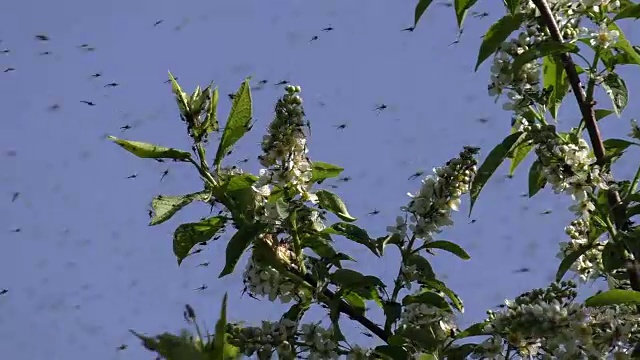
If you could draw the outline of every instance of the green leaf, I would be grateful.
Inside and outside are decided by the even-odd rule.
[[[437,356],[433,354],[421,353],[417,358],[417,360],[438,360],[438,358]]]
[[[503,17],[491,26],[485,35],[481,44],[475,68],[476,72],[479,67],[489,56],[497,51],[501,45],[513,32],[519,28],[524,19],[524,14],[518,14],[516,15],[507,15]]]
[[[254,226],[244,226],[239,229],[228,242],[226,250],[226,263],[218,278],[221,278],[232,273],[234,270],[237,263],[242,255],[250,245],[252,241],[259,233],[258,229]]]
[[[536,194],[546,185],[546,178],[544,177],[542,164],[538,158],[533,163],[529,170],[528,183],[528,192],[529,198],[533,197]]]
[[[553,119],[557,119],[558,111],[561,104],[569,89],[570,85],[565,71],[563,65],[558,57],[549,55],[551,56],[545,56],[543,60],[543,85],[545,89],[551,88],[553,89],[546,104]]]
[[[611,22],[608,26],[608,30],[614,30],[618,32],[618,39],[615,45],[615,48],[622,52],[625,56],[624,57],[624,63],[631,64],[640,65],[640,55],[636,49],[631,44],[625,36],[622,30],[615,22]]]
[[[178,226],[174,233],[173,246],[174,253],[178,259],[178,265],[180,265],[183,259],[187,257],[190,251],[196,244],[207,241],[216,235],[225,225],[226,221],[226,217],[222,216],[215,216],[196,223],[185,223]]]
[[[533,143],[529,142],[523,142],[514,149],[509,172],[509,175],[513,176],[514,173],[519,164],[523,161],[533,148]]]
[[[426,290],[419,293],[415,295],[408,295],[404,297],[402,302],[404,306],[406,306],[415,303],[425,304],[433,306],[446,311],[451,311],[450,305],[446,301],[443,297],[436,293],[431,291]]]
[[[346,302],[354,308],[360,315],[364,315],[366,306],[365,307],[365,302],[363,298],[357,294],[353,292],[348,292],[343,298]]]
[[[224,351],[226,340],[226,331],[225,331],[227,324],[227,293],[225,293],[222,303],[220,312],[220,316],[216,324],[215,328],[214,349],[213,356],[213,360],[224,360]]]
[[[577,45],[569,43],[562,43],[552,40],[548,40],[536,44],[532,46],[527,50],[515,58],[512,64],[512,69],[511,67],[512,74],[517,75],[525,64],[540,58],[547,56],[559,55],[565,53],[575,53],[579,51],[579,49]]]
[[[320,184],[326,179],[330,178],[334,178],[340,175],[340,173],[345,169],[331,164],[322,162],[314,161],[312,164],[312,178],[310,179],[310,183],[316,183]]]
[[[416,27],[421,17],[426,10],[432,2],[434,0],[419,0],[417,5],[416,5],[414,17],[414,28]]]
[[[206,201],[209,196],[209,191],[200,191],[200,192],[177,196],[158,195],[152,199],[152,206],[154,213],[153,217],[148,225],[152,226],[160,224],[168,220],[180,210],[198,198],[198,200]]]
[[[207,95],[208,101],[206,111],[206,115],[204,120],[197,130],[196,135],[196,141],[200,141],[208,134],[219,130],[219,123],[217,117],[217,106],[219,98],[219,92],[217,87],[212,89],[213,84],[207,88]]]
[[[468,10],[472,8],[478,0],[454,0],[454,7],[456,15],[457,23],[459,28],[462,28],[462,26],[466,17]]]
[[[446,359],[466,359],[477,349],[479,345],[470,343],[452,346],[447,349],[445,353]]]
[[[381,256],[376,245],[376,243],[368,234],[365,230],[355,225],[343,222],[339,222],[334,224],[327,228],[322,231],[322,233],[330,234],[334,234],[343,236],[348,239],[357,243],[366,246],[375,255],[379,257]]]
[[[602,250],[602,265],[604,270],[608,273],[612,273],[615,271],[623,268],[625,260],[624,253],[620,251],[620,248],[612,242],[608,242]]]
[[[615,112],[614,110],[604,109],[596,109],[595,112],[596,121],[600,121],[602,119]]]
[[[214,163],[218,167],[222,160],[233,146],[249,129],[250,122],[253,116],[252,107],[252,101],[250,83],[250,79],[246,78],[242,83],[233,100],[232,107],[228,117],[222,137],[220,141]]]
[[[394,301],[386,301],[383,305],[383,309],[385,316],[385,329],[391,329],[392,325],[396,323],[398,319],[400,319],[402,311],[402,305]]]
[[[113,141],[124,149],[141,158],[167,159],[188,160],[192,155],[188,152],[176,149],[164,147],[142,142],[120,139],[113,136],[108,136],[109,139]]]
[[[420,274],[422,280],[425,281],[431,279],[435,279],[435,274],[429,261],[425,258],[419,254],[413,253],[406,257],[405,261],[406,265],[411,266],[415,266]]]
[[[429,289],[439,291],[443,293],[447,296],[458,311],[463,312],[464,308],[462,300],[454,291],[447,287],[445,283],[441,281],[434,278],[434,279],[425,280],[423,286]]]
[[[182,89],[170,71],[169,73],[169,78],[171,82],[172,87],[172,91],[176,97],[176,101],[178,105],[181,115],[185,117],[189,116],[190,112],[189,99],[188,95]]]
[[[431,241],[424,244],[421,248],[430,249],[439,249],[444,250],[457,256],[462,259],[467,260],[471,257],[466,253],[464,249],[458,245],[452,242],[444,240],[438,240],[436,241]]]
[[[342,253],[338,253],[331,244],[329,240],[316,236],[306,236],[302,242],[302,248],[309,248],[315,252],[320,257],[327,260],[332,264],[338,268],[342,268],[341,261],[356,261],[347,255]]]
[[[330,275],[331,281],[337,284],[343,289],[347,290],[371,288],[380,287],[384,287],[384,283],[375,276],[366,276],[356,271],[348,269],[339,269]]]
[[[582,246],[566,255],[559,266],[556,275],[556,282],[560,282],[566,273],[577,260],[579,258],[589,250],[593,247],[591,246]]]
[[[587,307],[596,307],[616,305],[636,305],[640,304],[640,292],[632,290],[612,289],[590,297],[584,301]]]
[[[632,18],[636,19],[640,18],[640,4],[632,4],[634,5],[626,6],[622,7],[620,11],[618,13],[613,19],[613,21],[620,20],[618,19]]]
[[[489,154],[478,170],[477,174],[474,179],[471,187],[470,194],[471,199],[470,214],[477,199],[483,187],[514,147],[525,135],[523,132],[516,132],[505,138],[502,143],[497,145]]]
[[[333,193],[326,190],[320,190],[316,192],[318,198],[319,204],[320,207],[329,211],[333,213],[337,216],[342,220],[348,222],[352,222],[358,220],[351,216],[348,211],[344,203],[339,196]]]
[[[504,2],[506,6],[509,11],[509,13],[513,14],[517,13],[520,5],[520,0],[504,0]]]
[[[384,356],[390,359],[395,360],[406,360],[410,359],[409,353],[401,346],[389,345],[380,345],[375,348],[373,352],[380,356]]]
[[[477,323],[470,326],[466,329],[457,334],[455,337],[456,340],[468,337],[480,336],[485,334],[484,328],[486,327],[486,324],[483,322],[479,323]]]
[[[296,322],[298,322],[303,316],[310,307],[310,303],[306,301],[304,302],[300,302],[293,305],[291,307],[281,318],[282,319],[287,319]]]
[[[605,150],[605,157],[613,162],[619,158],[629,146],[634,145],[639,146],[640,144],[625,140],[621,139],[606,139],[603,143]]]
[[[611,99],[612,101],[615,113],[620,117],[621,113],[627,105],[628,101],[628,91],[624,80],[615,73],[611,72],[604,79],[602,86]]]

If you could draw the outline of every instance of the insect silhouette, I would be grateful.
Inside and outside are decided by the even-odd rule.
[[[121,344],[123,345],[118,346],[116,350],[119,351],[121,351],[127,349],[128,346],[125,344]]]
[[[104,85],[105,88],[110,87],[114,87],[119,86],[119,84],[115,82],[114,82]]]
[[[3,295],[7,294],[9,290],[7,289],[3,289],[1,290],[0,291],[0,295]]]
[[[547,215],[552,213],[552,210],[546,210],[542,212],[541,215]]]
[[[49,55],[53,54],[49,51],[43,51],[45,52],[40,52],[39,55]]]
[[[127,179],[132,179],[137,178],[138,175],[137,174],[133,174],[129,176],[128,175]]]
[[[481,118],[483,117],[479,118],[478,117],[477,121],[483,124],[484,124],[488,123],[489,119],[485,118]]]
[[[337,189],[339,187],[337,185],[331,184],[329,186],[334,189]]]
[[[152,25],[155,27],[159,25],[165,21],[163,20],[159,20],[157,21]]]
[[[475,18],[481,19],[490,15],[489,14],[488,12],[472,12],[472,16]]]
[[[443,6],[448,7],[453,7],[453,3],[451,2],[440,2],[437,4]]]
[[[153,159],[156,161],[160,163],[164,163],[166,161],[163,159],[158,159],[160,158],[156,159]]]
[[[132,128],[132,126],[127,124],[127,125],[120,127],[120,129],[124,131],[128,130]]]
[[[472,219],[469,223],[470,224],[474,224],[477,220],[476,219]]]
[[[164,81],[164,83],[170,83],[171,82],[170,78],[169,80]],[[174,77],[176,81],[180,79],[178,77]]]
[[[277,86],[285,85],[289,84],[289,81],[288,80],[283,80],[279,82],[273,85]]]
[[[257,83],[260,85],[264,85],[268,83],[268,80],[264,79],[265,80],[261,80]]]
[[[374,210],[368,213],[368,215],[376,215],[380,213],[381,212],[377,209],[374,209]]]
[[[20,228],[17,228],[10,230],[15,233],[18,233],[22,231],[22,229]]]
[[[337,125],[335,126],[337,130],[342,130],[346,128],[347,126],[347,124],[339,124],[341,125]]]
[[[201,291],[206,289],[209,287],[205,284],[202,285],[202,286],[195,289],[193,290],[197,291]]]
[[[524,267],[513,271],[513,273],[524,273],[532,271],[528,268]]]
[[[95,73],[91,75],[93,78],[97,78],[103,75],[102,74],[101,72],[96,72],[98,73]]]
[[[409,177],[408,180],[413,180],[418,178],[422,176],[423,174],[424,176],[424,171],[418,171],[416,172]]]
[[[317,36],[313,36],[310,40],[309,43],[310,43],[319,39],[320,38],[316,35]]]
[[[16,70],[16,69],[12,67],[8,67],[2,72],[6,73],[11,72]]]
[[[401,30],[402,31],[413,32],[415,29],[415,27],[411,26],[412,27],[408,27]]]
[[[348,176],[340,178],[337,180],[343,182],[348,182],[352,180],[352,178]]]
[[[245,158],[241,160],[240,159],[237,163],[239,164],[240,163],[247,163],[249,160],[249,158]]]
[[[81,100],[80,102],[85,104],[89,106],[95,106],[96,104],[90,101]]]
[[[35,36],[36,39],[40,41],[47,41],[51,39],[47,36],[48,35],[43,34],[39,34]]]
[[[386,109],[387,107],[387,105],[386,104],[382,104],[380,105],[374,109],[373,110],[373,111],[377,111],[381,112],[381,111]]]
[[[208,267],[210,263],[208,262],[204,262],[198,265],[196,266],[198,267],[202,267],[200,266],[204,267]]]
[[[197,249],[193,251],[188,255],[192,255],[197,254],[203,251],[203,249]]]
[[[167,170],[163,171],[160,181],[164,181],[162,180],[168,175],[169,171],[169,169],[165,169]]]
[[[6,54],[10,53],[11,50],[9,49],[2,49],[4,50],[0,50],[0,54]]]
[[[152,209],[148,209],[148,211],[147,209],[148,215],[150,219],[153,218],[153,211]]]
[[[332,31],[335,29],[331,26],[324,28],[320,31],[327,32]]]
[[[236,95],[237,94],[231,93],[229,93],[228,96],[230,100],[234,100]]]
[[[11,202],[15,202],[18,198],[20,196],[20,192],[15,192],[12,194],[12,198]]]
[[[455,44],[458,44],[460,42],[462,34],[463,34],[464,29],[460,29],[460,30],[457,35],[456,40],[454,41],[450,44],[448,45],[451,46]]]

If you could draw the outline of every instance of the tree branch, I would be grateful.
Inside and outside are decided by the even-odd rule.
[[[565,53],[560,55],[563,66],[578,104],[590,138],[597,164],[602,167],[607,165],[607,161],[603,141],[597,123],[594,107],[595,103],[592,99],[587,100],[586,95],[582,87],[581,81],[576,69],[575,65],[569,53]],[[562,37],[557,24],[551,10],[545,0],[531,0],[540,12],[541,16],[549,31],[552,38],[556,41],[563,42]],[[626,266],[632,289],[636,291],[640,291],[640,273],[636,259],[635,259]],[[609,190],[607,196],[609,206],[613,214],[626,210],[618,192],[613,190]],[[614,216],[614,221],[617,229],[619,230],[625,226],[619,220],[621,216]],[[622,219],[626,218],[623,213]]]

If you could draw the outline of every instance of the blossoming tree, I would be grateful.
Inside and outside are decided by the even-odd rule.
[[[424,179],[421,187],[399,211],[396,222],[382,237],[373,237],[357,225],[341,198],[320,186],[325,180],[339,176],[343,168],[308,158],[306,138],[310,124],[305,118],[299,86],[288,86],[276,105],[275,115],[262,141],[262,153],[258,158],[263,168],[257,176],[222,164],[229,151],[252,127],[252,98],[248,79],[241,84],[222,132],[217,117],[218,89],[212,85],[188,95],[170,75],[179,110],[193,142],[193,154],[186,151],[111,137],[119,146],[142,158],[170,159],[193,164],[203,183],[203,190],[182,196],[158,196],[153,199],[154,216],[150,225],[158,225],[195,200],[220,208],[219,215],[180,225],[174,232],[173,248],[179,264],[196,244],[205,243],[227,228],[234,231],[228,243],[221,277],[233,273],[242,254],[251,253],[243,274],[246,290],[253,296],[293,304],[280,320],[251,327],[226,322],[226,296],[214,331],[204,333],[197,324],[195,311],[187,304],[184,317],[196,331],[150,337],[135,333],[146,348],[169,360],[222,359],[256,356],[260,359],[332,359],[344,356],[350,359],[462,359],[466,358],[621,359],[640,357],[640,279],[637,261],[640,257],[640,229],[631,219],[640,212],[639,169],[632,180],[615,180],[610,167],[640,136],[640,127],[633,121],[630,139],[603,139],[597,123],[612,114],[620,115],[629,101],[625,82],[615,71],[620,65],[640,65],[640,48],[631,45],[615,22],[622,19],[640,18],[640,4],[615,0],[503,0],[507,14],[490,27],[483,39],[475,69],[493,55],[489,96],[509,98],[502,107],[512,114],[512,133],[490,151],[478,168],[476,159],[480,149],[468,147]],[[545,289],[534,289],[506,303],[501,312],[488,311],[488,319],[462,330],[455,325],[454,314],[463,310],[462,300],[434,273],[427,256],[437,248],[466,259],[470,257],[459,245],[435,238],[443,227],[452,225],[451,212],[457,210],[464,194],[469,194],[472,208],[486,182],[504,161],[510,161],[512,173],[528,155],[536,157],[529,171],[529,197],[546,187],[575,201],[570,209],[577,217],[565,228],[569,240],[560,244],[560,263],[555,282]],[[395,281],[391,284],[347,268],[351,257],[334,249],[333,243],[338,237],[359,244],[379,257],[391,246],[402,254]],[[349,343],[340,328],[339,319],[345,316],[367,328],[384,344],[369,350]],[[582,120],[568,132],[560,132],[548,121],[556,118],[561,102],[576,100]],[[576,283],[562,280],[568,271],[574,272],[581,282],[605,280],[610,290],[593,294],[583,303],[577,301]],[[329,326],[303,322],[306,310],[319,305],[328,311]],[[455,0],[454,7],[459,27],[476,0]],[[210,134],[221,133],[214,162],[210,165],[205,157]],[[375,324],[367,315],[367,305],[378,306],[386,316],[383,324]],[[611,98],[612,108],[596,108],[594,97],[599,89]],[[416,25],[432,0],[419,0],[415,10]]]

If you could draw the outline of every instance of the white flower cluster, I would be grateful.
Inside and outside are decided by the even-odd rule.
[[[227,332],[230,336],[229,343],[240,348],[243,353],[247,356],[257,355],[259,359],[272,359],[274,352],[281,359],[295,359],[295,350],[292,344],[295,339],[296,331],[298,324],[292,320],[285,319],[275,322],[263,321],[261,327],[242,327],[237,324],[227,324]]]
[[[286,86],[287,93],[276,103],[275,116],[268,129],[268,134],[263,137],[262,146],[263,154],[259,156],[260,164],[266,168],[260,171],[260,177],[257,183],[253,187],[255,191],[263,196],[268,197],[271,192],[270,185],[275,184],[286,189],[292,189],[305,200],[316,202],[317,198],[311,191],[312,166],[307,156],[306,136],[303,130],[305,123],[301,97],[297,94],[301,91],[299,86]]]
[[[338,345],[333,339],[333,332],[329,329],[324,329],[317,324],[303,324],[300,329],[302,333],[300,337],[303,343],[300,347],[303,350],[309,352],[308,360],[339,359],[338,351]]]
[[[281,275],[279,271],[273,267],[257,263],[253,257],[249,260],[243,275],[243,280],[247,290],[251,295],[263,297],[267,296],[270,301],[274,301],[279,298],[282,303],[289,303],[292,299],[301,297],[299,290],[291,280]]]
[[[422,303],[414,303],[404,306],[400,321],[400,328],[419,328],[430,327],[437,338],[444,339],[451,337],[453,332],[457,331],[457,326],[454,321],[453,316],[451,313],[430,305]]]
[[[575,261],[570,270],[576,273],[579,277],[580,281],[584,283],[590,280],[595,280],[604,274],[604,269],[602,261],[602,252],[607,242],[607,239],[597,244],[591,245],[593,247],[582,255]],[[578,219],[573,221],[570,225],[565,228],[565,233],[572,239],[568,242],[560,242],[560,250],[556,258],[563,259],[569,254],[589,244],[588,234],[589,226],[588,222],[584,219]]]
[[[346,357],[346,360],[367,360],[371,359],[372,351],[369,349],[363,348],[359,346],[353,346],[349,353]]]
[[[520,12],[526,15],[526,21],[522,24],[523,30],[514,37],[504,42],[495,54],[491,70],[492,74],[488,88],[489,96],[494,97],[501,95],[506,89],[509,100],[503,105],[504,109],[520,114],[529,107],[534,100],[543,94],[540,84],[541,60],[537,59],[525,64],[517,73],[513,73],[513,61],[520,55],[542,41],[548,40],[550,35],[548,29],[539,27],[539,12],[531,0],[526,0],[520,3]],[[579,39],[588,39],[592,47],[608,48],[614,45],[618,40],[620,33],[616,30],[610,30],[607,23],[597,23],[597,29],[591,29],[579,26],[582,18],[593,12],[612,12],[620,9],[620,2],[607,0],[553,0],[548,2],[556,20],[559,30],[565,41],[574,42]]]
[[[541,359],[595,359],[616,358],[628,358],[631,350],[640,336],[640,320],[630,307],[613,307],[589,309],[574,301],[576,295],[574,283],[551,284],[546,290],[538,289],[520,296],[514,301],[505,301],[506,309],[497,313],[491,311],[484,330],[492,335],[475,350],[474,358],[504,359],[503,350],[507,345],[517,350],[521,357],[533,357]]]
[[[451,210],[457,211],[460,203],[460,197],[469,191],[471,183],[476,173],[477,160],[473,157],[478,153],[478,148],[465,147],[459,158],[455,158],[447,162],[446,166],[434,169],[435,176],[431,175],[422,180],[422,188],[415,194],[408,194],[412,199],[407,206],[403,206],[401,210],[410,214],[408,223],[405,217],[397,217],[395,226],[390,226],[386,229],[392,233],[397,233],[404,236],[409,228],[415,237],[427,241],[432,240],[432,234],[441,232],[440,227],[452,225]]]

